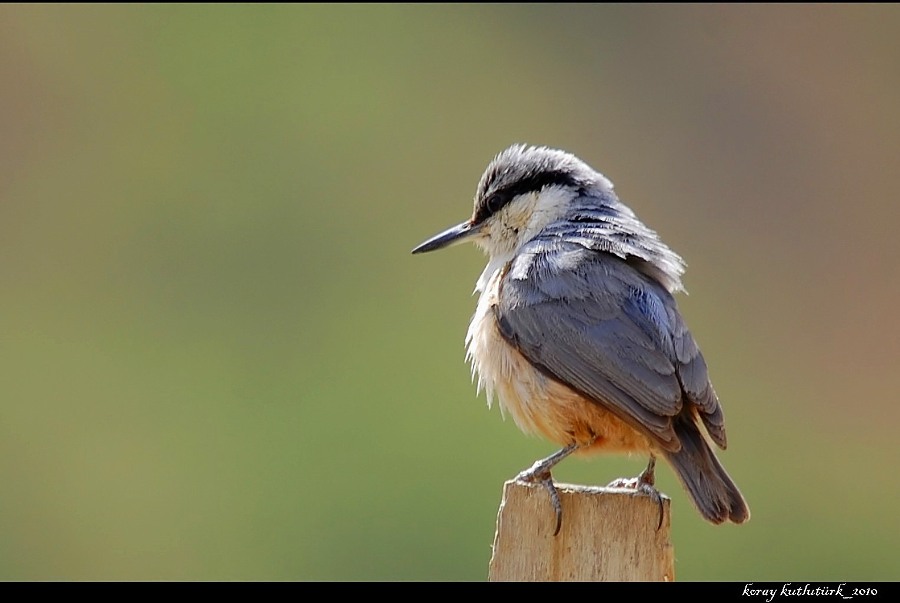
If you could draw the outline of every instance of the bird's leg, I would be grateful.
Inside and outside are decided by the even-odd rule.
[[[645,470],[635,478],[620,478],[610,482],[607,487],[614,488],[624,488],[633,489],[650,497],[659,507],[659,520],[657,530],[661,528],[664,517],[664,507],[661,493],[655,487],[655,466],[656,460],[655,455],[651,454],[648,465]]]
[[[648,465],[637,478],[639,484],[644,484],[651,487],[655,486],[655,466],[656,460],[655,455],[651,454],[649,460]]]
[[[549,493],[551,502],[556,514],[556,526],[553,535],[555,536],[560,532],[562,517],[562,508],[557,489],[554,485],[550,471],[557,464],[576,450],[578,445],[573,443],[551,455],[534,463],[531,468],[520,473],[516,476],[516,480],[528,483],[538,483],[544,486]]]

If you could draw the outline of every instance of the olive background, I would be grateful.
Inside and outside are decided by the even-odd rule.
[[[707,524],[696,513],[668,466],[658,468],[658,484],[672,499],[677,580],[897,580],[900,531],[897,425],[900,420],[900,208],[900,9],[895,5],[736,6],[402,5],[2,5],[0,20],[0,580],[484,580],[503,482],[555,447],[523,434],[474,391],[462,344],[475,301],[470,292],[486,260],[473,246],[412,257],[414,245],[469,216],[476,183],[491,157],[514,141],[548,145],[573,151],[613,181],[621,198],[689,264],[679,305],[705,355],[726,413],[730,449],[719,455],[751,503],[752,520],[741,526]],[[567,459],[555,473],[562,480],[596,485],[641,471],[646,458]]]

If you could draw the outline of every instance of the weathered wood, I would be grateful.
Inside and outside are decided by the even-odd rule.
[[[557,484],[563,512],[560,534],[553,536],[556,520],[548,493],[543,486],[510,480],[505,483],[498,518],[489,573],[490,581],[674,581],[674,550],[670,540],[670,499],[663,497],[663,520],[659,530],[660,506],[649,497],[626,488],[607,488]]]

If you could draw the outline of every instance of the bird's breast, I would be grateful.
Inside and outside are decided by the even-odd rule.
[[[647,449],[647,443],[645,438],[595,402],[540,371],[511,344],[502,335],[498,327],[494,308],[499,302],[501,280],[508,266],[501,266],[491,274],[483,275],[481,293],[466,336],[467,359],[472,365],[473,379],[477,379],[478,391],[485,390],[489,408],[496,399],[504,416],[510,415],[521,430],[529,434],[538,434],[563,446],[573,443],[585,446],[593,442],[595,448],[626,451]]]

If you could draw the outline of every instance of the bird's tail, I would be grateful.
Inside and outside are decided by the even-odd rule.
[[[737,524],[747,521],[750,516],[749,508],[740,491],[716,457],[697,425],[687,417],[676,418],[676,430],[682,445],[680,451],[663,453],[682,482],[700,513],[709,521],[715,524],[719,524],[727,520]]]

